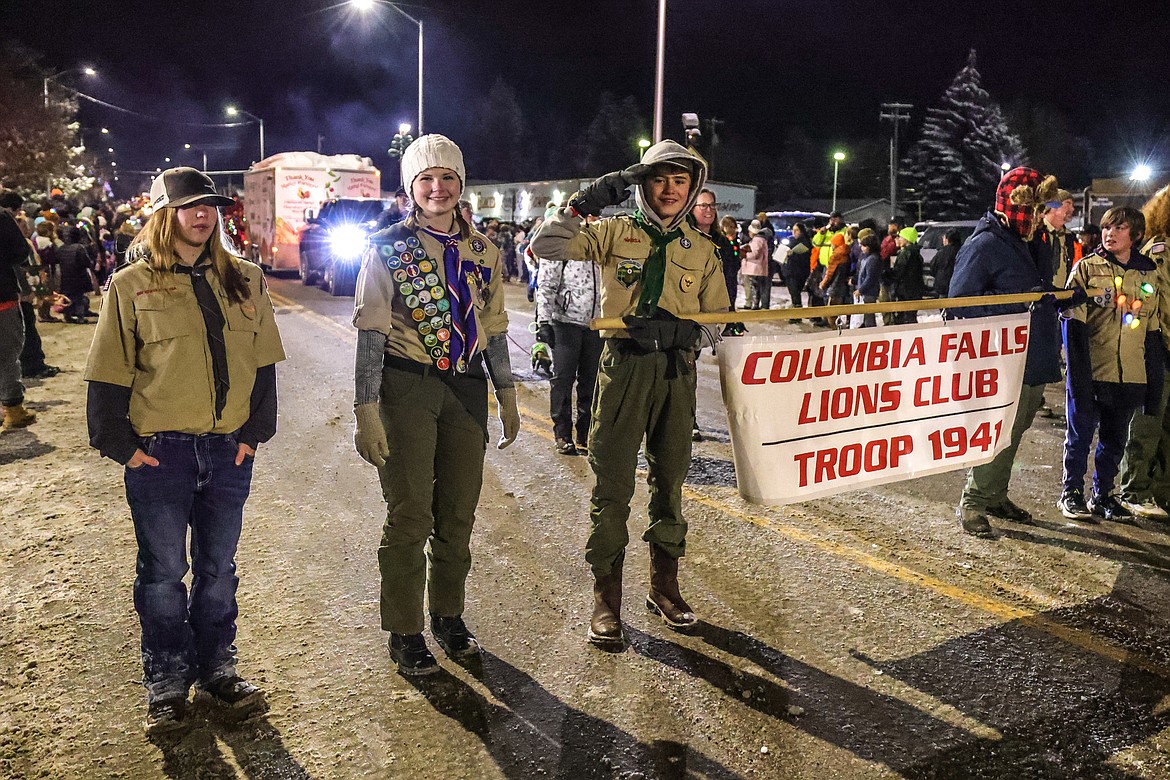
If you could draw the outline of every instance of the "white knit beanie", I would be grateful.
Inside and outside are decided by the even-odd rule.
[[[401,167],[403,186],[410,193],[413,182],[422,171],[432,167],[448,168],[456,173],[460,181],[461,193],[466,185],[466,177],[463,156],[458,146],[445,136],[438,134],[428,134],[420,137],[410,144],[402,156]]]

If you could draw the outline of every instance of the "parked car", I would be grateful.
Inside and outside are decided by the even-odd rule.
[[[829,214],[822,212],[796,211],[775,211],[766,213],[775,234],[776,243],[787,246],[792,235],[792,227],[798,222],[806,222],[811,229],[819,228],[828,222]]]
[[[960,221],[927,221],[915,223],[915,228],[919,234],[919,247],[923,258],[924,278],[927,297],[942,297],[947,291],[935,291],[934,287],[935,273],[933,262],[934,257],[943,245],[943,235],[952,228],[959,230],[965,242],[970,237],[978,223],[978,220],[964,220]]]
[[[322,288],[336,296],[354,295],[363,250],[385,206],[380,199],[355,199],[334,199],[326,201],[317,215],[308,217],[299,239],[300,275],[303,284],[310,285],[320,281]]]

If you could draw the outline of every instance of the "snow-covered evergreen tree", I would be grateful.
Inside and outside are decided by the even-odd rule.
[[[928,109],[919,140],[913,145],[904,161],[907,183],[922,200],[922,212],[925,217],[936,219],[958,219],[979,217],[993,202],[995,190],[1003,172],[1000,166],[1005,162],[1012,166],[1026,163],[1026,152],[1019,137],[1008,127],[1003,111],[983,87],[976,65],[976,52],[971,48],[966,64],[959,72],[943,96],[939,106]]]

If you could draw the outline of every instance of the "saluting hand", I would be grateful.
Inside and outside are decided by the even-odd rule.
[[[137,449],[126,465],[129,469],[136,469],[146,465],[153,467],[157,467],[160,463],[157,459],[148,455],[141,449]]]
[[[256,451],[248,445],[243,443],[239,443],[237,455],[235,459],[235,465],[239,466],[243,463],[246,456],[255,457]]]

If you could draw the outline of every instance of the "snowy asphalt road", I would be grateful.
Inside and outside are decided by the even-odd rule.
[[[289,280],[269,281],[289,359],[280,369],[281,432],[260,454],[239,557],[241,670],[269,691],[272,711],[262,720],[234,727],[206,718],[178,742],[151,744],[142,735],[136,622],[130,598],[134,548],[117,467],[85,448],[81,368],[90,330],[81,326],[43,326],[47,347],[69,371],[29,389],[43,421],[0,442],[0,775],[17,777],[806,778],[1170,778],[1170,526],[1155,524],[1082,526],[1063,520],[1053,507],[1059,482],[1060,420],[1039,420],[1026,437],[1013,481],[1013,497],[1041,519],[1035,527],[996,522],[1004,537],[993,543],[964,536],[952,515],[963,475],[947,474],[784,508],[757,507],[739,500],[714,360],[701,359],[699,418],[703,433],[685,496],[691,534],[681,573],[684,592],[706,623],[691,636],[672,633],[642,608],[648,559],[643,544],[630,545],[623,613],[632,642],[623,654],[602,653],[585,643],[591,579],[582,557],[591,477],[586,460],[553,454],[545,382],[527,371],[527,303],[520,285],[507,286],[524,428],[515,446],[490,450],[473,551],[467,620],[488,651],[481,663],[465,669],[443,659],[444,674],[413,684],[393,673],[377,623],[376,548],[384,509],[373,472],[352,450],[352,304]],[[645,488],[637,494],[630,528],[635,539],[644,522]],[[792,333],[804,324],[758,327]],[[1061,392],[1053,386],[1048,401],[1059,410]]]

